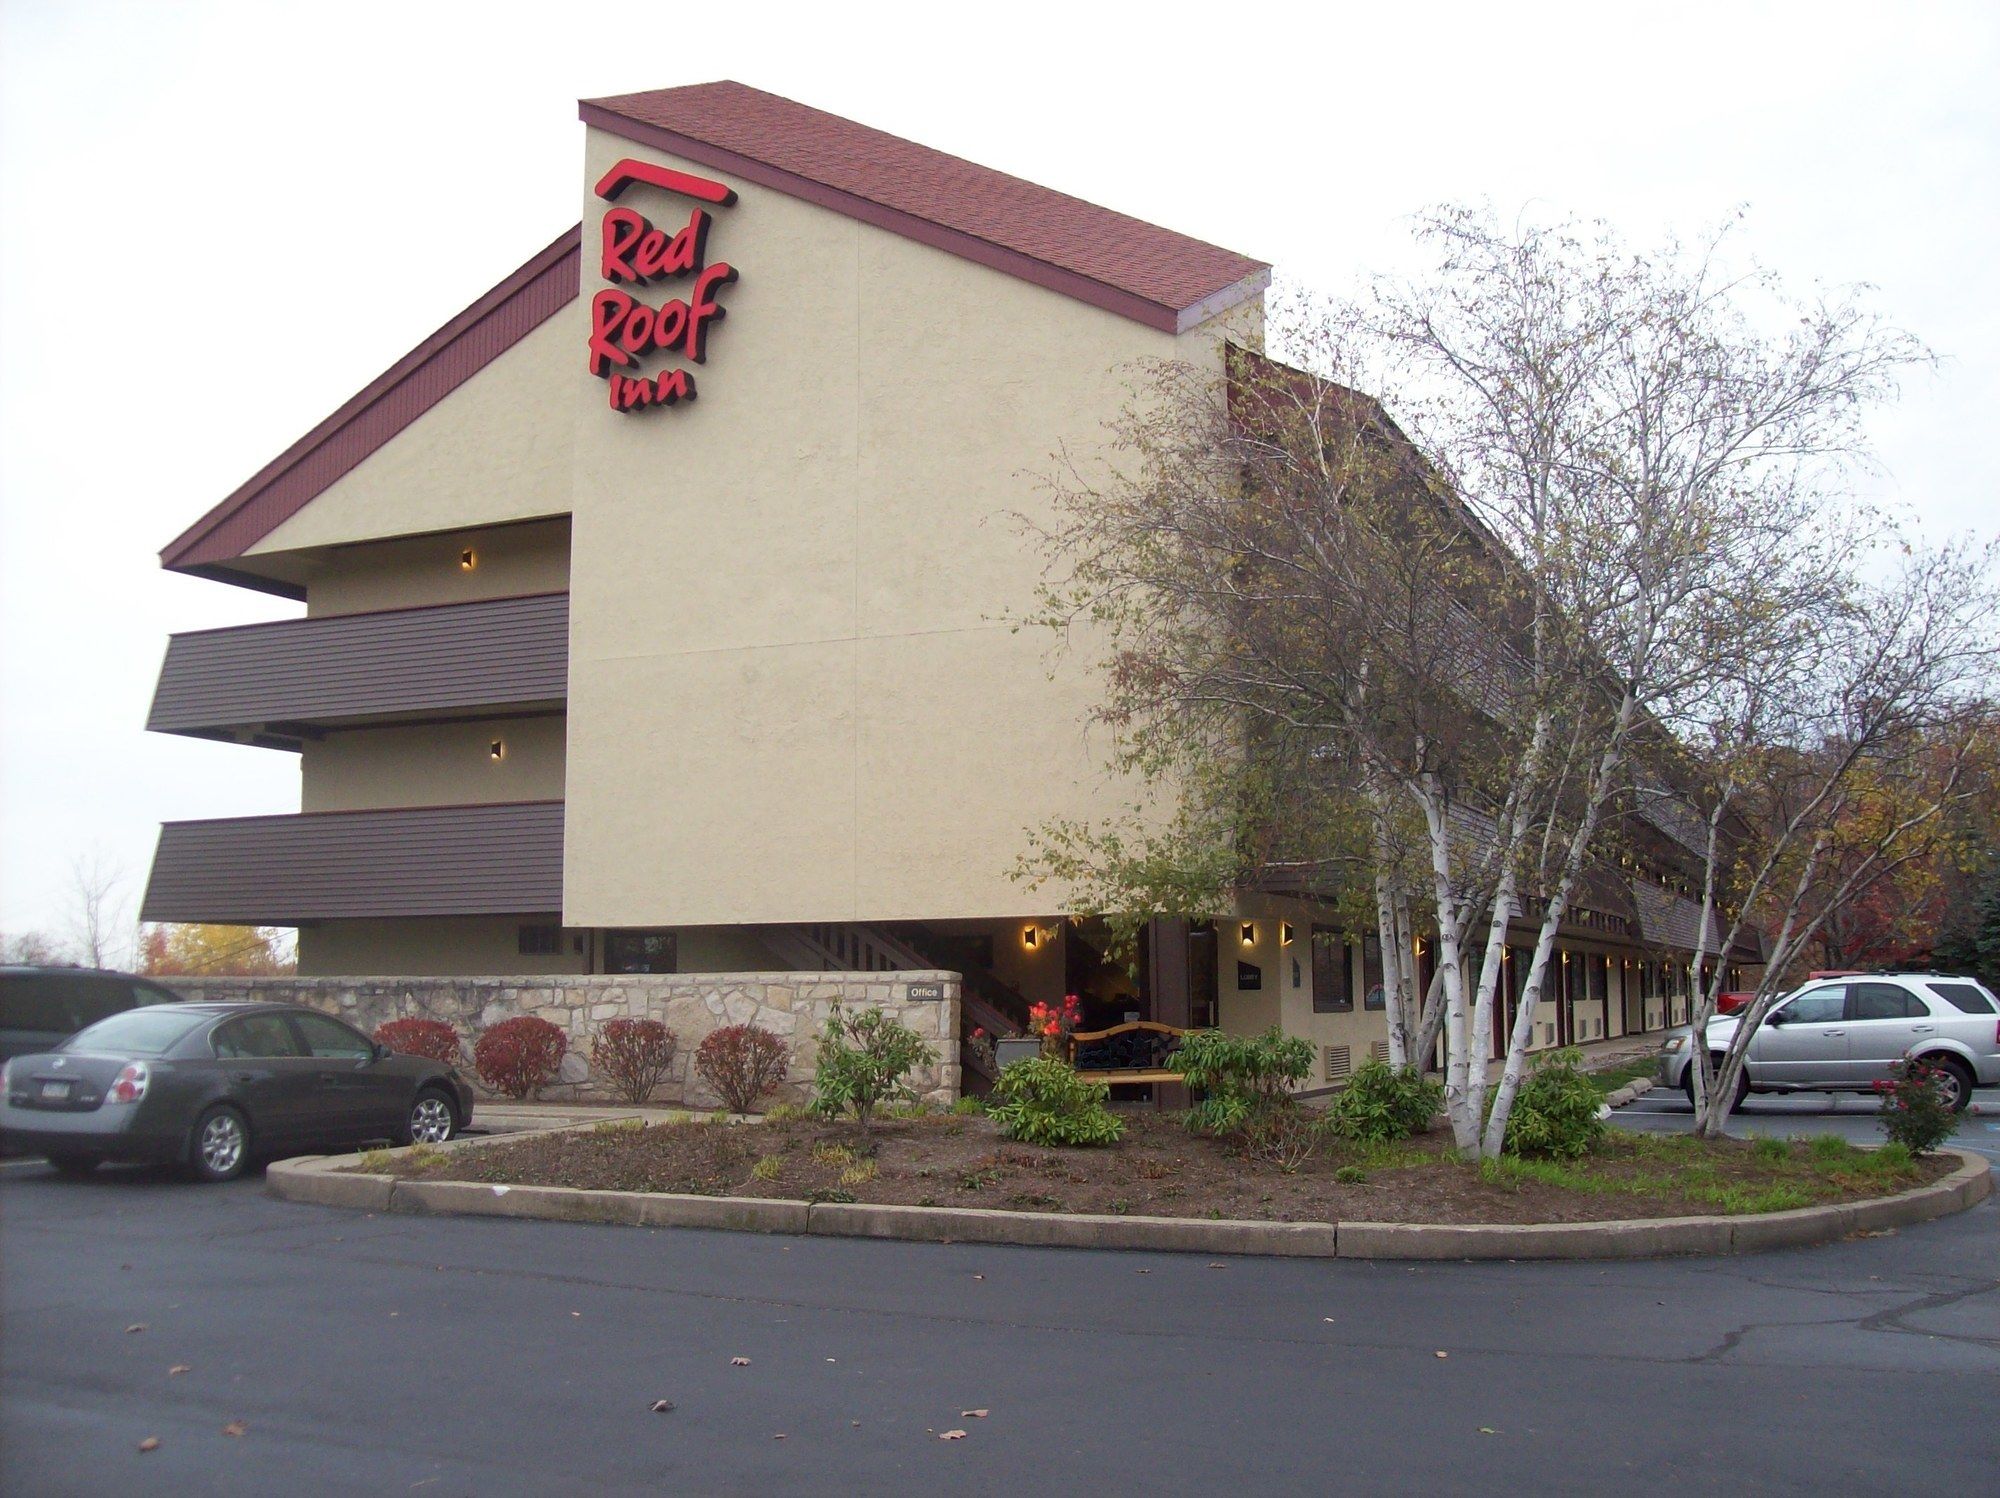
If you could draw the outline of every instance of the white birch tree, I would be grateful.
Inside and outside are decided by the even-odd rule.
[[[1069,629],[1086,620],[1108,642],[1106,720],[1125,737],[1128,768],[1156,764],[1159,743],[1200,744],[1225,757],[1254,742],[1325,744],[1367,799],[1378,866],[1413,822],[1438,973],[1423,1013],[1399,959],[1390,1043],[1410,1055],[1433,1022],[1445,1037],[1447,1108],[1461,1149],[1499,1154],[1555,946],[1639,758],[1674,753],[1661,716],[1739,659],[1749,629],[1786,618],[1853,544],[1855,527],[1836,507],[1842,462],[1860,450],[1860,416],[1923,351],[1843,298],[1787,303],[1768,276],[1719,274],[1719,243],[1636,256],[1605,230],[1511,230],[1464,210],[1444,210],[1420,226],[1432,269],[1348,309],[1300,300],[1279,321],[1291,368],[1242,353],[1223,382],[1177,365],[1153,370],[1117,432],[1118,471],[1107,481],[1060,473],[1042,622]],[[1497,1085],[1487,1064],[1509,936],[1531,909],[1534,938]],[[1377,886],[1376,917],[1385,952],[1409,952],[1399,875]],[[1777,333],[1755,318],[1783,310]]]

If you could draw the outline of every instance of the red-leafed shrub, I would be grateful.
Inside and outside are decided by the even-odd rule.
[[[521,1016],[504,1021],[480,1035],[474,1047],[474,1066],[482,1081],[491,1089],[517,1099],[529,1098],[556,1076],[568,1044],[561,1029],[547,1020],[532,1016]]]
[[[460,1057],[461,1039],[455,1028],[446,1022],[419,1018],[403,1018],[384,1023],[375,1030],[372,1039],[397,1053],[422,1057],[449,1065],[456,1065]]]
[[[747,1113],[758,1101],[773,1092],[786,1075],[789,1063],[789,1047],[775,1034],[751,1025],[734,1025],[713,1030],[702,1042],[695,1056],[695,1069],[733,1113]]]
[[[621,1018],[608,1021],[595,1032],[592,1042],[591,1063],[609,1082],[615,1092],[628,1103],[643,1104],[656,1086],[668,1076],[676,1057],[678,1040],[674,1032],[657,1020]]]

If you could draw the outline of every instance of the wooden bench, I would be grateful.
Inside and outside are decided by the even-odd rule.
[[[1093,1032],[1074,1032],[1069,1039],[1069,1063],[1081,1074],[1112,1084],[1165,1084],[1183,1081],[1182,1075],[1165,1064],[1188,1031],[1152,1021],[1134,1021]]]

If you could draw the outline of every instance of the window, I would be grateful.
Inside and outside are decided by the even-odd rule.
[[[1609,957],[1597,954],[1590,954],[1583,959],[1586,964],[1588,998],[1594,1001],[1605,1001],[1608,997],[1608,981]]]
[[[75,1027],[79,1029],[134,1007],[132,987],[128,982],[104,978],[87,977],[76,979],[74,1017]]]
[[[1372,933],[1364,936],[1362,945],[1363,965],[1364,1010],[1385,1010],[1385,994],[1380,936]]]
[[[550,923],[546,924],[525,924],[518,927],[517,940],[518,955],[529,956],[556,956],[562,953],[562,931],[560,925]]]
[[[20,974],[0,978],[0,1028],[65,1036],[79,1027],[71,1022],[71,984],[66,978],[54,975]]]
[[[310,1054],[316,1057],[362,1060],[372,1058],[374,1051],[372,1042],[347,1025],[329,1017],[315,1014],[295,1014],[291,1017],[304,1039]]]
[[[1848,1018],[1856,1021],[1871,1020],[1896,1020],[1928,1017],[1928,1008],[1922,1000],[1897,985],[1882,983],[1857,983],[1849,986]]]
[[[1994,1003],[1980,987],[1971,983],[1950,983],[1932,982],[1927,985],[1934,993],[1962,1012],[1973,1014],[1991,1014],[1995,1012]]]
[[[1350,1012],[1353,1008],[1351,977],[1351,945],[1338,929],[1314,925],[1311,929],[1313,1008],[1314,1013]]]
[[[610,973],[672,973],[677,971],[677,939],[675,931],[608,931],[605,940],[605,972]]]
[[[1784,1006],[1782,1011],[1786,1023],[1832,1023],[1841,1021],[1845,1017],[1846,991],[1844,984],[1804,993]]]
[[[218,1028],[213,1039],[215,1054],[219,1059],[296,1057],[302,1055],[297,1041],[283,1014],[267,1013],[246,1016]]]
[[[114,1015],[64,1042],[61,1049],[74,1053],[100,1053],[113,1055],[162,1056],[206,1018],[205,1014],[155,1006],[130,1010]]]

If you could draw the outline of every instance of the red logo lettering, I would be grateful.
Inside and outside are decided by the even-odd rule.
[[[739,277],[727,262],[706,263],[706,247],[713,219],[704,208],[693,209],[684,227],[670,235],[637,211],[620,205],[606,210],[600,225],[600,274],[615,286],[598,291],[592,299],[587,364],[590,374],[607,380],[610,406],[621,413],[695,399],[695,385],[691,371],[670,368],[651,378],[622,374],[656,351],[705,364],[711,331],[727,316],[719,294]],[[726,184],[626,158],[597,183],[598,195],[613,201],[636,182],[720,206],[733,205],[737,196]],[[652,306],[615,287],[617,282],[634,286],[692,275],[688,296]]]

